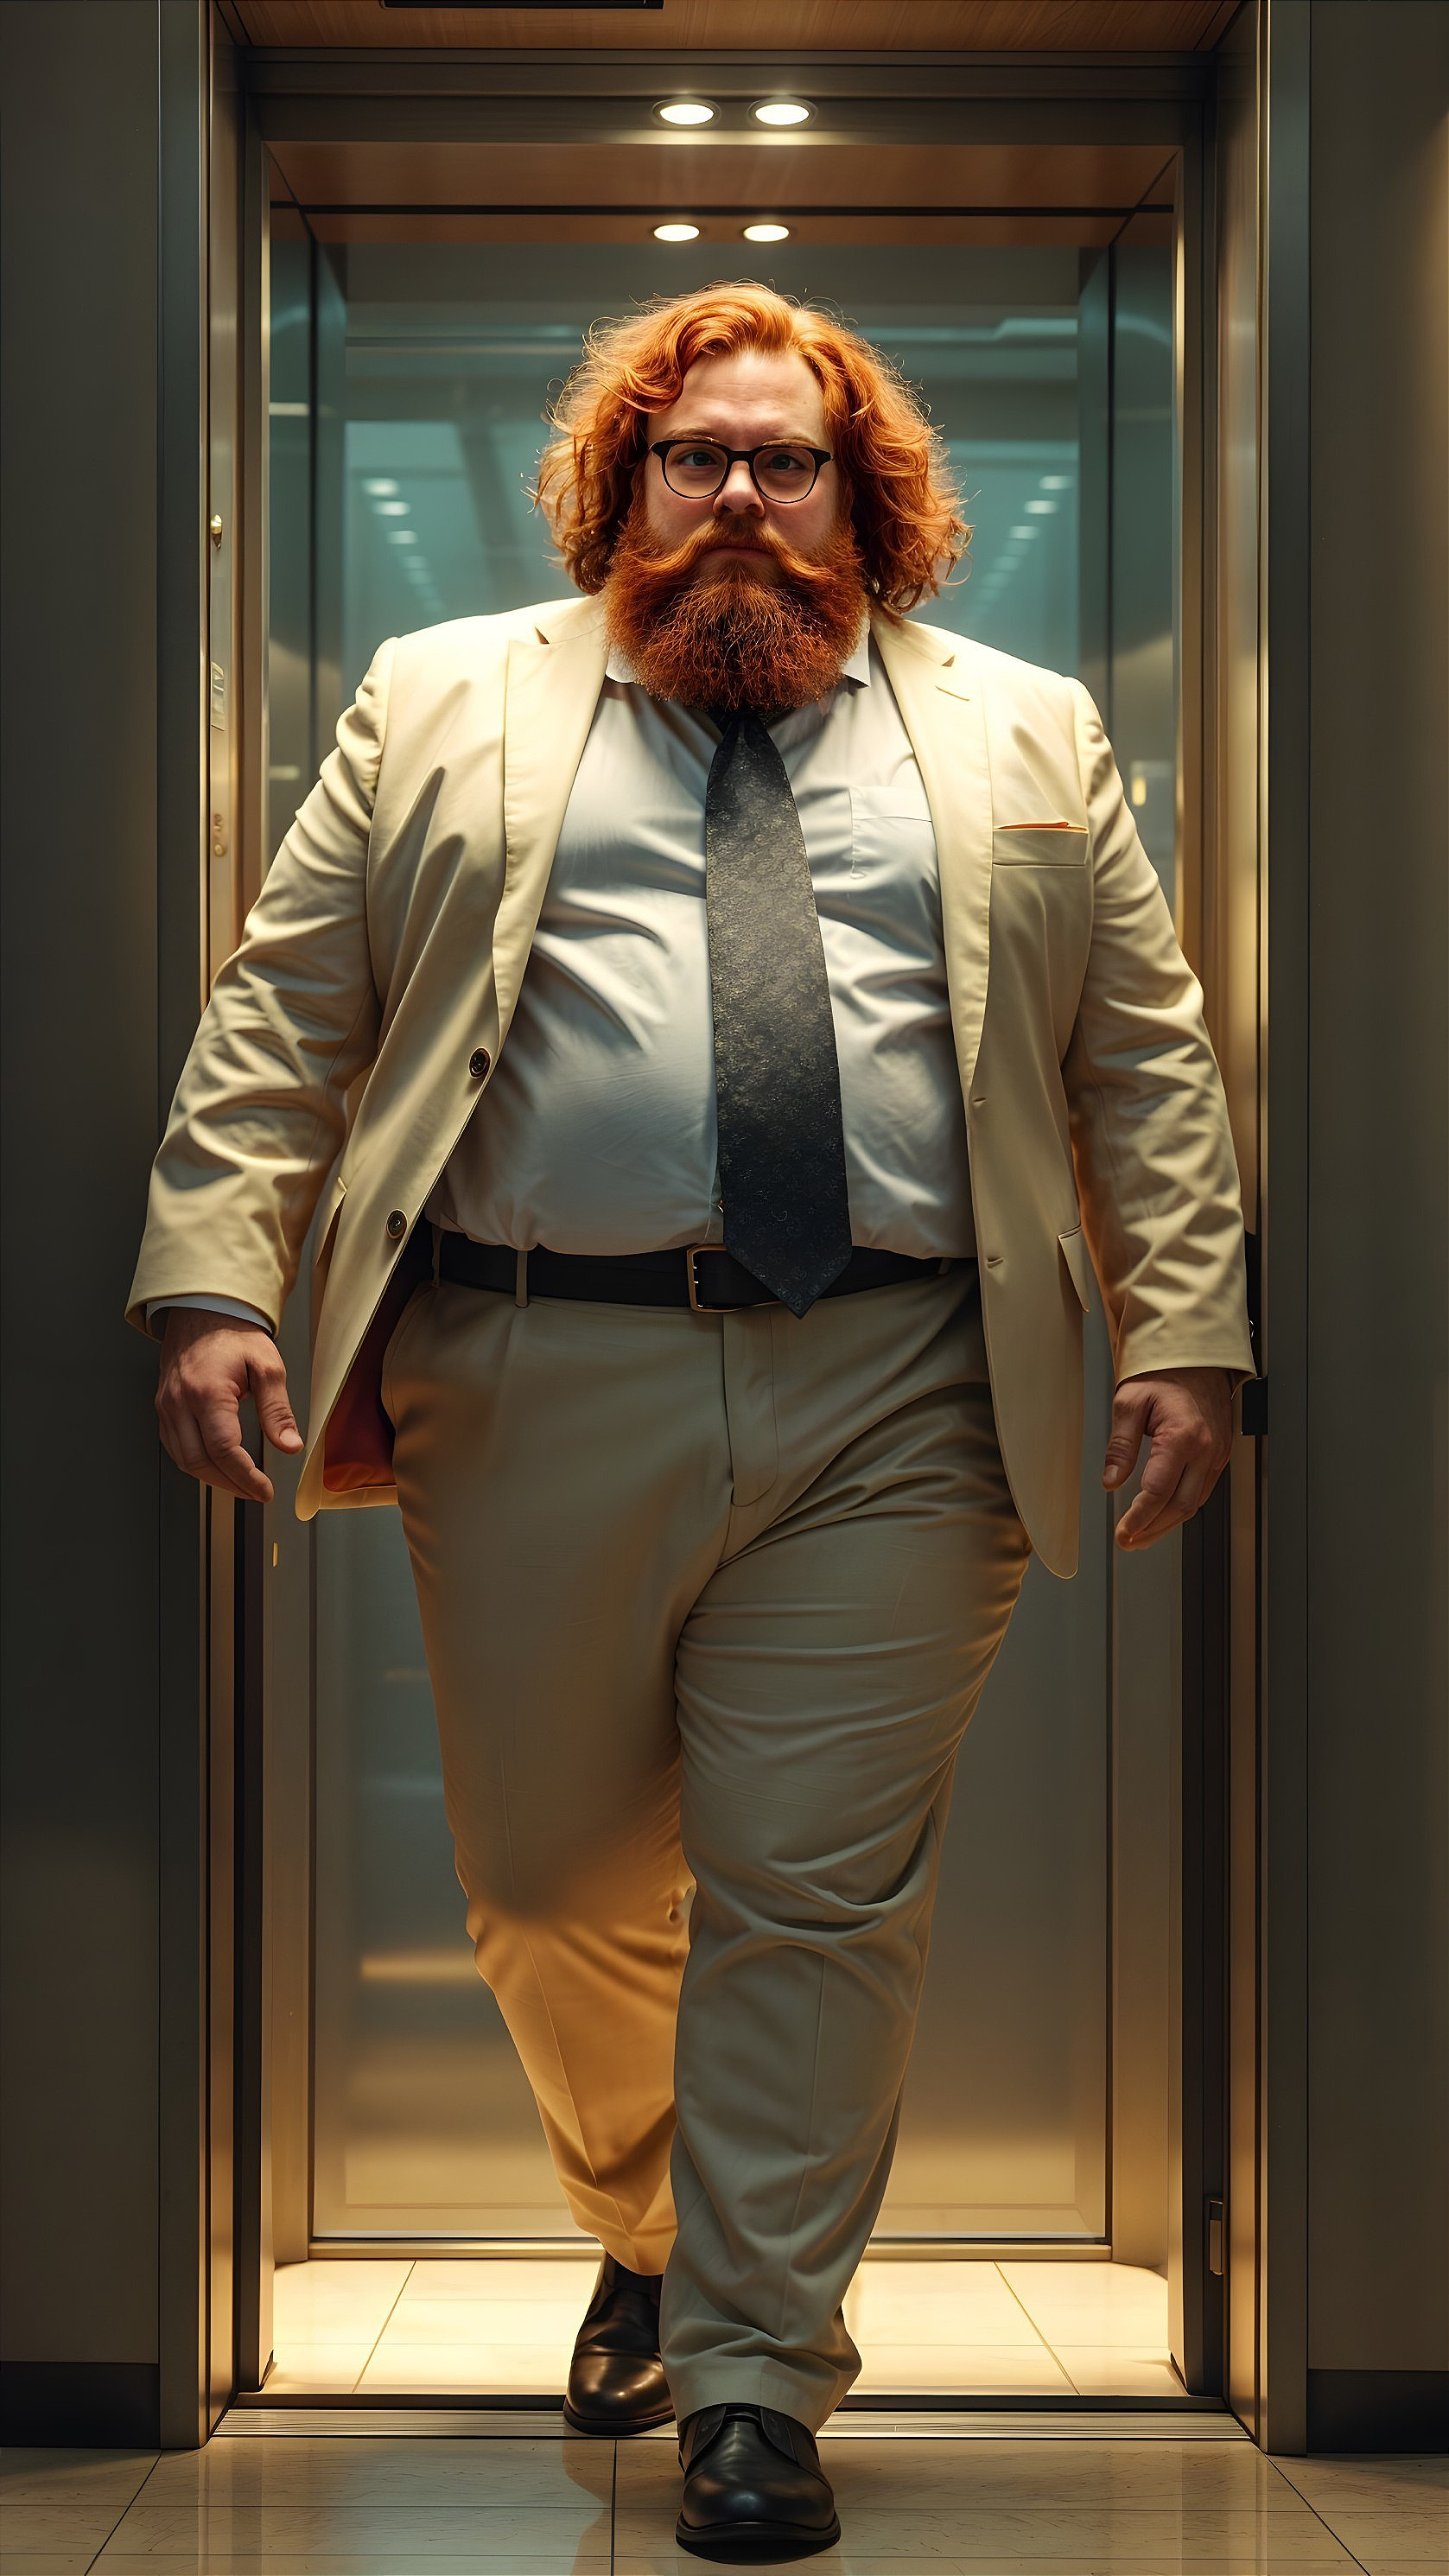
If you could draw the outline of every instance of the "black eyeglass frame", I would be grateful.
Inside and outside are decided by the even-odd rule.
[[[719,441],[703,437],[679,437],[651,443],[646,453],[658,457],[666,485],[676,497],[702,500],[715,498],[724,487],[735,462],[744,461],[748,465],[752,482],[760,498],[771,506],[792,507],[810,496],[816,487],[820,469],[834,460],[832,451],[821,450],[804,442],[784,438],[763,442],[749,450],[733,450]],[[789,501],[763,491],[756,470],[756,460],[762,454],[782,447],[811,458],[815,469],[810,486]],[[718,482],[708,492],[682,493],[669,481],[667,459],[671,450],[691,446],[709,446],[722,454],[726,461]]]

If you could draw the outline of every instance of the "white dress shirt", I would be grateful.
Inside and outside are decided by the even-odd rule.
[[[427,1204],[432,1222],[488,1243],[573,1253],[626,1253],[721,1239],[705,886],[704,807],[717,730],[696,713],[652,698],[613,655],[567,808],[512,1026],[490,1085]],[[839,1063],[852,1240],[921,1257],[974,1252],[965,1124],[945,973],[934,826],[914,755],[879,656],[864,633],[828,700],[787,714],[772,727],[800,817],[822,936]],[[200,1293],[167,1300],[265,1320],[238,1301]]]
[[[620,1254],[720,1239],[704,846],[705,791],[718,731],[702,716],[650,697],[614,655],[573,786],[508,1041],[488,1091],[428,1204],[439,1226],[510,1248]],[[788,714],[772,727],[800,816],[823,943],[839,1063],[852,1236],[856,1244],[929,1256],[973,1251],[964,1118],[944,967],[934,831],[914,755],[882,666],[864,634],[829,700]]]

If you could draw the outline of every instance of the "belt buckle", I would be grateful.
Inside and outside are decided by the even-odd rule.
[[[685,1248],[686,1277],[689,1304],[692,1311],[702,1315],[723,1314],[736,1311],[734,1307],[726,1305],[709,1305],[701,1301],[696,1265],[699,1255],[706,1252],[722,1251],[724,1246],[708,1243],[698,1243]]]

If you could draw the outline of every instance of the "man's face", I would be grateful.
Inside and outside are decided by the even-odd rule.
[[[860,554],[834,461],[823,467],[811,492],[798,502],[770,502],[757,491],[746,463],[735,463],[717,493],[683,497],[664,481],[661,459],[646,453],[645,469],[616,542],[604,594],[609,636],[651,696],[720,714],[745,708],[778,711],[822,700],[834,687],[862,628],[867,606]],[[701,361],[689,370],[677,401],[648,417],[648,440],[709,441],[736,451],[792,442],[828,451],[822,394],[812,370],[797,352],[774,356],[752,351]]]
[[[821,388],[806,360],[795,350],[774,354],[750,350],[698,360],[687,372],[678,399],[664,411],[650,415],[649,442],[684,437],[707,439],[737,450],[757,447],[773,440],[802,442],[818,449],[829,449]],[[772,587],[783,579],[781,566],[773,553],[748,547],[749,530],[766,524],[802,556],[817,555],[836,528],[840,513],[840,482],[834,462],[822,467],[812,491],[800,502],[778,503],[762,498],[744,461],[733,464],[721,489],[709,498],[693,499],[677,494],[665,483],[661,458],[651,455],[647,458],[644,498],[647,533],[661,549],[674,549],[712,520],[721,529],[721,544],[700,556],[689,576],[694,583],[713,581],[729,570]]]

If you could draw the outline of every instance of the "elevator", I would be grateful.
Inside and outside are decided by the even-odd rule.
[[[1140,830],[1217,1020],[1230,1010],[1229,898],[1204,783],[1214,738],[1206,639],[1210,133],[1205,84],[1188,65],[1120,81],[1103,65],[1013,85],[956,56],[328,48],[277,40],[284,12],[243,8],[214,15],[213,274],[239,280],[234,318],[213,295],[212,479],[237,478],[212,554],[212,952],[219,962],[378,642],[389,633],[564,593],[527,494],[547,409],[595,317],[726,275],[829,303],[901,366],[948,439],[974,530],[967,571],[919,614],[1013,654],[1082,676],[1101,708]],[[1095,1298],[1089,1324],[1081,1569],[1065,1586],[1035,1566],[963,1752],[901,2141],[870,2260],[901,2265],[1101,2265],[1167,2282],[1157,2394],[1202,2404],[1224,2395],[1227,1678],[1252,1585],[1253,1443],[1201,1522],[1135,1562],[1119,1559],[1099,1478],[1110,1403],[1109,1346]],[[297,1525],[283,1465],[266,1514],[209,1506],[213,1672],[224,1670],[235,1762],[235,2386],[265,2397],[273,2351],[272,2266],[583,2261],[508,2034],[473,1968],[452,1866],[411,1575],[394,1511],[340,1511]],[[295,1398],[306,1398],[306,1321],[298,1295],[281,1334]],[[1253,1137],[1251,1066],[1234,1099],[1241,1139]],[[1228,1574],[1234,1546],[1250,1581],[1234,1616]],[[680,101],[710,111],[702,127],[668,122]],[[756,114],[781,101],[801,111],[793,128]]]
[[[381,2429],[366,2413],[371,2349],[445,2266],[454,2307],[490,2288],[498,2311],[488,2374],[451,2381],[463,2430],[557,2389],[588,2250],[551,2234],[486,2000],[457,1972],[460,1925],[440,1844],[425,1713],[386,1556],[386,1521],[304,1531],[201,1492],[160,1455],[154,1350],[121,1323],[147,1173],[209,980],[234,943],[346,687],[346,596],[364,624],[437,614],[425,585],[456,562],[482,604],[514,538],[536,540],[518,496],[545,389],[583,319],[708,255],[711,269],[761,257],[901,344],[965,448],[976,570],[955,606],[1015,650],[1067,654],[1043,640],[1048,567],[1061,574],[1064,500],[984,443],[1076,445],[1078,663],[1140,791],[1222,1066],[1249,1222],[1259,1360],[1226,1480],[1173,1563],[1041,1591],[971,1747],[894,2236],[862,2265],[854,2320],[874,2406],[911,2393],[883,2323],[940,2298],[982,2349],[1036,2283],[1089,2284],[1100,2306],[1134,2275],[1165,2309],[1156,2367],[1275,2457],[1443,2443],[1448,2359],[1444,1574],[1448,27],[1429,0],[621,0],[621,5],[392,6],[392,0],[4,0],[4,1307],[0,2396],[8,2440],[179,2451],[265,2427],[305,2296],[320,2330],[350,2283],[356,2368],[314,2376],[310,2430]],[[1016,1829],[1039,1760],[1034,1674],[1068,1672],[1064,1753],[1081,1820],[1053,1778],[1041,1805],[1070,1864],[1022,1957],[996,1942],[987,1897],[1017,1899],[1045,1872]],[[1081,2432],[1082,2371],[1004,2380],[944,2354],[929,2422]],[[1170,262],[1167,554],[1129,536],[1162,454],[1155,307],[1132,316],[1137,254]],[[1041,2166],[1003,2154],[965,2040],[1018,2125],[1009,2144],[1046,2140]],[[547,2371],[502,2333],[504,2308],[549,2316]],[[387,2052],[422,2074],[416,2107],[378,2100]],[[721,121],[669,140],[667,101],[712,101]],[[807,102],[813,115],[775,147],[757,104]],[[1170,654],[1170,747],[1138,724],[1139,687],[1158,710]],[[1007,578],[992,551],[998,501],[1021,529]],[[540,254],[570,254],[562,303],[547,309]],[[285,1324],[293,1375],[306,1375],[301,1299]],[[764,215],[787,237],[749,248],[742,222]],[[657,223],[697,226],[694,243],[655,243]]]

